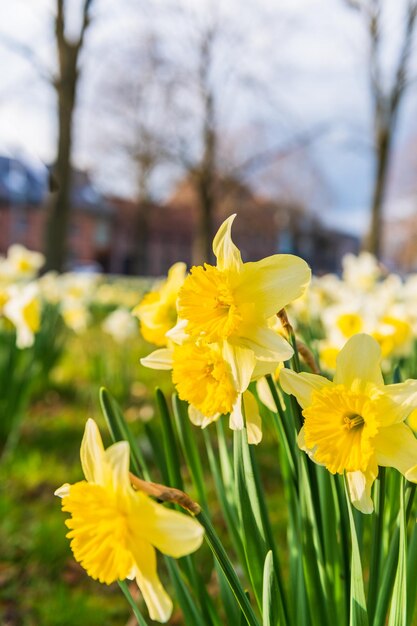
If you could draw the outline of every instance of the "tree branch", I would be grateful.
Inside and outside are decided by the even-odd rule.
[[[409,0],[408,7],[404,39],[397,67],[393,89],[390,100],[389,107],[390,115],[395,117],[401,98],[401,96],[407,85],[407,75],[409,67],[409,62],[415,27],[417,16],[417,3],[413,0]]]
[[[284,159],[297,151],[310,145],[320,137],[330,131],[330,124],[323,124],[313,129],[296,135],[287,145],[279,147],[275,147],[252,156],[232,169],[232,175],[244,172],[249,170],[258,169],[266,166],[273,162]]]
[[[12,38],[4,33],[0,33],[0,43],[32,64],[39,74],[41,78],[52,84],[53,84],[56,78],[52,71],[50,71],[39,57],[35,53],[32,47],[22,42]]]

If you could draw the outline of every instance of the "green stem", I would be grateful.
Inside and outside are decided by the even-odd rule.
[[[260,626],[258,621],[233,567],[214,529],[204,511],[202,511],[194,517],[201,523],[205,530],[205,538],[216,559],[217,560],[244,615],[247,623],[251,626]]]
[[[274,415],[279,435],[282,440],[287,453],[292,475],[294,478],[294,484],[297,485],[296,476],[296,469],[298,464],[297,455],[295,448],[296,434],[296,430],[293,423],[290,423],[285,413],[282,408],[275,382],[272,376],[269,374],[265,377],[278,412],[278,415]]]
[[[147,622],[143,618],[130,592],[126,581],[118,580],[118,584],[130,605],[136,618],[138,622],[139,626],[148,626]]]
[[[380,573],[381,553],[384,519],[385,489],[385,467],[380,467],[379,473],[377,505],[376,507],[373,527],[370,569],[370,576],[368,594],[368,612],[370,624],[372,623],[375,611],[379,586]]]

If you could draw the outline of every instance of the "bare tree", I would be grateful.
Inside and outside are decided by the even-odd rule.
[[[134,190],[135,211],[131,237],[131,248],[129,258],[129,269],[138,275],[146,275],[148,271],[148,239],[150,212],[155,200],[153,179],[160,167],[172,162],[171,128],[173,123],[172,108],[172,92],[175,87],[175,76],[171,71],[170,65],[161,50],[161,39],[150,28],[149,32],[137,33],[120,47],[117,54],[106,65],[106,71],[98,78],[95,89],[98,114],[93,129],[93,150],[106,154],[107,168],[113,172],[121,165]],[[129,68],[128,72],[121,72],[120,67]]]
[[[80,73],[79,66],[79,58],[85,39],[85,35],[91,19],[91,7],[93,0],[84,0],[82,11],[83,13],[81,28],[78,37],[74,40],[66,35],[66,0],[56,0],[55,35],[58,63],[58,73],[53,83],[56,90],[58,109],[58,122],[57,155],[52,175],[56,185],[56,190],[52,195],[48,210],[45,236],[46,270],[55,270],[60,271],[64,268],[67,256],[67,235],[71,204],[71,154],[73,139],[73,119]]]
[[[375,163],[375,174],[373,184],[371,204],[371,219],[369,232],[364,247],[378,257],[381,257],[382,213],[387,184],[387,180],[394,138],[401,106],[407,89],[410,83],[410,61],[417,16],[417,0],[407,0],[404,27],[396,66],[391,80],[386,81],[386,73],[383,66],[384,44],[382,33],[383,5],[383,0],[344,0],[348,5],[354,9],[361,12],[364,18],[369,40],[369,76],[372,101]]]
[[[196,79],[198,93],[201,99],[202,121],[200,133],[201,149],[201,156],[195,163],[189,165],[191,180],[194,184],[199,200],[199,209],[196,233],[194,237],[193,254],[193,261],[197,264],[212,258],[212,249],[211,244],[215,230],[216,185],[217,171],[218,132],[216,116],[216,95],[211,82],[211,76],[213,60],[213,55],[216,37],[216,27],[213,23],[202,34],[197,50],[198,59]]]
[[[178,0],[172,0],[170,15],[166,4],[158,9],[159,23],[142,14],[140,25],[129,42],[113,56],[110,66],[97,85],[100,95],[94,99],[100,104],[107,117],[97,116],[95,131],[98,146],[112,147],[110,159],[124,159],[128,168],[134,171],[137,209],[136,214],[134,268],[137,273],[147,273],[147,220],[154,197],[155,173],[161,172],[161,167],[174,169],[187,182],[183,189],[191,192],[195,225],[192,255],[195,264],[212,258],[212,242],[222,201],[230,186],[222,181],[245,182],[256,171],[264,169],[312,143],[328,130],[328,124],[321,124],[303,131],[294,131],[289,138],[277,136],[275,147],[269,139],[267,143],[247,142],[247,150],[229,150],[237,135],[247,132],[251,124],[246,117],[243,122],[236,122],[237,105],[249,96],[263,102],[269,98],[270,82],[252,76],[258,68],[255,62],[250,69],[242,59],[250,58],[249,38],[251,23],[247,24],[247,31],[236,31],[235,23],[224,19],[219,8],[211,4],[204,16]],[[171,38],[166,31],[167,23],[171,25]],[[249,114],[252,121],[255,112]]]

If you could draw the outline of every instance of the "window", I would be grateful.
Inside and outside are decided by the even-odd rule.
[[[109,223],[103,220],[98,223],[96,228],[94,237],[96,245],[103,246],[108,245],[110,237],[110,232]]]

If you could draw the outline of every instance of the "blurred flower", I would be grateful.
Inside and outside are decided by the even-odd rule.
[[[37,282],[43,297],[46,301],[51,303],[56,304],[60,302],[62,296],[61,289],[61,284],[62,276],[55,271],[49,271],[40,277]]]
[[[373,288],[377,280],[382,276],[382,272],[377,260],[373,255],[368,252],[362,252],[357,256],[350,254],[345,255],[342,262],[343,268],[343,279],[348,285],[364,291],[368,291]]]
[[[298,374],[286,369],[280,373],[280,382],[284,391],[295,396],[303,409],[304,425],[298,436],[298,444],[316,463],[324,465],[331,473],[346,473],[352,504],[364,513],[372,513],[371,487],[378,473],[378,465],[394,467],[412,482],[417,482],[417,439],[404,421],[417,405],[417,380],[408,380],[401,384],[384,385],[380,367],[381,350],[374,338],[360,333],[351,338],[338,355],[335,375],[333,383],[321,376],[307,373]]]
[[[25,247],[19,244],[13,244],[8,249],[6,261],[6,269],[8,274],[17,279],[30,279],[34,277],[38,271],[45,263],[45,258],[43,254],[29,250]]]
[[[87,303],[92,300],[95,293],[96,293],[98,282],[100,278],[99,275],[91,273],[80,273],[70,272],[59,276],[59,283],[62,299],[80,300]]]
[[[158,578],[155,548],[168,555],[178,559],[198,549],[203,539],[203,529],[197,521],[186,515],[166,508],[143,493],[132,488],[129,475],[129,443],[120,441],[105,450],[97,426],[90,418],[87,423],[80,451],[81,461],[86,481],[63,485],[54,493],[62,498],[62,510],[72,516],[65,522],[70,531],[67,536],[71,541],[71,548],[75,558],[86,570],[91,577],[107,584],[117,581],[135,577],[148,608],[151,619],[163,622],[168,620],[172,611],[172,602]]]
[[[145,340],[158,346],[164,346],[168,345],[168,340],[166,336],[167,331],[174,327],[177,322],[177,312],[176,303],[179,290],[184,281],[186,273],[186,265],[179,261],[170,268],[167,279],[161,283],[157,289],[145,295],[142,301],[133,309],[132,314],[139,318],[141,325],[141,331]]]
[[[132,316],[130,312],[125,309],[118,308],[107,316],[102,325],[103,330],[110,335],[111,335],[116,342],[123,343],[132,337],[137,336],[138,332],[138,328],[137,321]]]
[[[2,315],[4,311],[4,307],[9,299],[10,297],[9,292],[6,286],[0,284],[0,316]]]
[[[18,348],[26,348],[32,346],[34,342],[35,336],[40,327],[41,317],[41,304],[40,300],[39,289],[36,283],[30,283],[24,286],[12,285],[8,291],[8,298],[3,307],[3,313],[15,326],[17,335],[16,340],[16,344]]]
[[[384,315],[380,320],[372,335],[378,342],[381,348],[383,358],[394,355],[399,356],[405,356],[412,350],[412,329],[410,324],[405,319],[401,319],[392,315]]]
[[[61,302],[61,313],[65,323],[70,329],[77,333],[83,333],[87,329],[90,319],[90,314],[86,305],[83,301],[77,298],[64,298]]]

